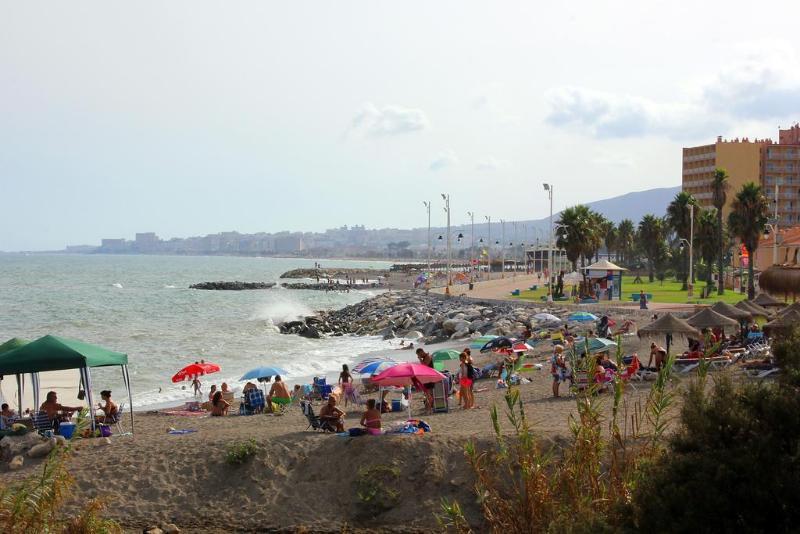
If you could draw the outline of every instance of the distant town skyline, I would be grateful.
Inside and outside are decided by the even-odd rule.
[[[205,0],[116,4],[89,0],[80,4],[5,3],[0,21],[0,185],[5,207],[0,212],[0,251],[58,249],[69,243],[98,243],[103,237],[130,236],[147,229],[168,237],[212,234],[228,228],[247,233],[295,228],[317,232],[354,222],[373,228],[425,226],[424,201],[433,200],[432,225],[446,223],[438,195],[450,192],[453,224],[465,223],[468,211],[516,221],[545,217],[550,207],[542,182],[555,184],[554,209],[629,192],[679,184],[682,176],[682,148],[711,143],[717,136],[765,138],[794,122],[800,95],[800,61],[795,24],[800,12],[798,4],[781,5],[780,15],[739,1],[617,3],[606,0],[587,3],[541,4],[519,1],[498,4],[470,1],[379,3],[347,0],[334,3],[218,3]]]

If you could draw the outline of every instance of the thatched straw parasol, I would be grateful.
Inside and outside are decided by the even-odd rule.
[[[766,324],[763,327],[764,332],[771,337],[777,335],[788,333],[791,329],[800,325],[800,311],[792,310],[787,313],[782,315]]]
[[[782,310],[781,310],[777,313],[777,317],[780,317],[792,311],[795,311],[800,312],[800,302],[795,302],[786,308]]]
[[[785,306],[785,303],[781,302],[770,295],[762,292],[757,295],[752,301],[754,303],[760,306],[765,307],[781,307]],[[761,276],[758,281],[761,282]],[[766,273],[762,273],[762,277]],[[759,286],[766,288],[764,286]]]
[[[752,317],[753,313],[736,307],[724,302],[720,301],[713,305],[710,309],[729,318],[739,321],[746,320]]]
[[[756,304],[751,301],[744,300],[737,303],[735,307],[743,310],[751,312],[754,317],[760,317],[769,318],[773,315],[769,310]]]
[[[667,352],[669,349],[671,341],[671,336],[675,335],[686,336],[691,336],[700,340],[701,336],[699,331],[685,321],[676,317],[669,313],[667,313],[652,323],[643,327],[638,329],[637,334],[640,337],[651,337],[655,335],[666,335]]]
[[[705,309],[688,318],[686,322],[696,328],[713,328],[736,327],[739,323],[735,320],[718,313],[710,308],[705,308]]]
[[[764,271],[759,276],[759,287],[773,294],[782,294],[786,296],[791,295],[795,296],[800,290],[800,267],[796,266],[773,265]],[[758,301],[759,294],[755,301],[762,306],[777,305]]]

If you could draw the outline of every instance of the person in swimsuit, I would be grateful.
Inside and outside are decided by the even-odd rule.
[[[338,382],[341,388],[344,399],[344,404],[346,408],[350,397],[352,397],[353,381],[352,375],[350,374],[348,365],[344,364],[342,367],[342,371],[340,374]]]
[[[464,410],[473,408],[474,402],[472,388],[473,381],[472,376],[473,373],[470,370],[471,366],[468,355],[464,352],[462,352],[459,357],[460,362],[459,369],[460,401],[462,401]]]
[[[46,400],[40,407],[40,410],[46,413],[50,421],[63,420],[69,420],[73,412],[81,410],[81,407],[72,407],[64,406],[58,403],[57,394],[54,390],[47,393]]]
[[[336,406],[336,397],[332,395],[328,398],[328,402],[321,408],[319,416],[320,421],[327,424],[337,432],[344,432],[344,427],[343,420],[345,413]]]
[[[381,425],[381,412],[376,407],[376,403],[375,399],[368,399],[366,405],[367,409],[362,415],[360,422],[361,425],[365,427],[370,434],[377,435],[382,434]]]
[[[291,403],[291,396],[287,388],[280,375],[275,375],[275,381],[272,385],[266,400],[269,413],[274,413],[275,409],[272,403],[285,405]]]
[[[554,352],[551,358],[551,373],[553,380],[552,387],[553,397],[559,397],[559,387],[561,382],[566,381],[567,377],[567,371],[566,362],[563,354],[564,348],[561,344],[554,347]]]
[[[227,415],[230,404],[222,398],[222,391],[217,391],[214,395],[212,401],[212,405],[211,416],[222,416]]]
[[[105,400],[105,405],[98,403],[97,405],[99,409],[103,411],[103,415],[95,417],[98,423],[112,423],[116,422],[118,413],[118,407],[111,399],[111,390],[105,390],[101,392],[101,397],[104,402]]]

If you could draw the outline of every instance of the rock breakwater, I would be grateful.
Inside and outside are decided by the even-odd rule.
[[[268,289],[277,285],[273,282],[268,283],[260,282],[246,282],[234,281],[230,282],[226,281],[218,281],[214,282],[205,282],[189,285],[190,289],[213,290],[249,290]]]
[[[483,335],[518,335],[526,329],[542,325],[532,316],[543,311],[550,313],[564,313],[565,310],[541,308],[525,305],[485,303],[463,299],[447,299],[440,296],[411,291],[386,293],[338,310],[320,312],[303,320],[287,322],[279,325],[280,331],[286,334],[296,334],[307,337],[338,336],[347,334],[364,335],[379,335],[385,338],[400,337],[416,338],[423,344],[437,343],[451,339],[462,339]]]

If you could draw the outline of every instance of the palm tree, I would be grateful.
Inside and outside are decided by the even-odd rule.
[[[754,260],[760,237],[763,233],[768,219],[769,203],[763,194],[760,186],[752,182],[746,182],[736,195],[732,204],[732,209],[728,219],[728,226],[732,235],[738,238],[748,251],[750,260],[748,264],[748,298],[752,299],[755,295],[754,280]]]
[[[613,252],[618,251],[617,246],[617,226],[611,221],[606,220],[603,227],[603,240],[610,261]]]
[[[727,171],[721,168],[717,168],[712,182],[712,203],[717,211],[717,260],[718,282],[718,295],[724,294],[724,265],[725,251],[723,235],[724,230],[723,225],[723,215],[722,210],[727,201],[727,192],[729,188],[728,175]]]
[[[700,256],[707,267],[706,282],[708,286],[713,286],[713,266],[714,262],[717,257],[719,232],[717,226],[719,217],[715,208],[701,210],[697,222],[697,231],[694,241]]]
[[[597,261],[599,254],[599,250],[603,244],[607,225],[612,224],[601,214],[590,210],[590,220],[588,236],[586,247],[587,256],[590,262]]]
[[[590,209],[584,205],[578,205],[564,209],[561,213],[557,222],[560,225],[564,225],[567,227],[559,232],[556,243],[558,247],[564,249],[568,259],[572,264],[572,269],[577,271],[577,263],[578,259],[583,259],[588,251],[587,244],[590,240],[592,213]]]
[[[648,214],[643,217],[639,224],[637,236],[638,245],[648,260],[648,273],[649,281],[653,283],[656,264],[660,257],[659,253],[665,236],[665,225],[663,219],[659,218],[652,214]]]
[[[668,225],[675,233],[678,239],[684,238],[688,241],[692,240],[690,235],[690,205],[696,205],[695,199],[688,193],[681,191],[676,196],[667,208],[666,220]],[[680,274],[683,290],[687,289],[688,268],[689,256],[686,246],[683,251],[685,269]]]
[[[619,224],[617,229],[616,248],[618,253],[621,257],[621,262],[624,264],[631,264],[632,262],[631,254],[634,247],[635,236],[636,230],[633,222],[629,219],[623,219]]]

